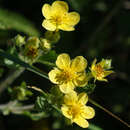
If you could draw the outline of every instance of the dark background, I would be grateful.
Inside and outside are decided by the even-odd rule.
[[[117,0],[65,0],[69,3],[70,11],[74,10],[80,13],[81,17],[80,23],[76,26],[76,30],[72,32],[61,32],[61,40],[57,43],[55,48],[57,53],[67,52],[73,57],[77,55],[82,55],[88,59],[89,66],[95,57],[100,61],[103,58],[112,58],[112,64],[115,74],[108,77],[109,81],[108,83],[97,82],[97,87],[92,95],[93,99],[120,117],[126,122],[130,123],[130,62],[129,58],[130,52],[130,1],[121,0],[123,1]],[[35,27],[39,29],[41,33],[42,37],[45,31],[41,25],[43,18],[41,11],[42,5],[45,3],[51,3],[54,1],[52,0],[0,0],[0,7],[16,12],[24,16],[28,19],[34,23]],[[4,116],[0,115],[0,130],[52,130],[52,125],[55,119],[53,117],[34,122],[28,118],[23,116],[18,116],[14,115]],[[117,120],[112,117],[95,106],[91,105],[95,108],[96,112],[96,117],[88,122],[95,124],[104,130],[127,130],[128,128]],[[38,76],[27,71],[25,71],[18,80],[12,84],[18,84],[23,80],[30,84],[31,83],[42,88],[43,86],[47,87],[49,82]],[[7,40],[15,36],[18,33],[14,31],[8,31],[8,36]],[[80,130],[81,128],[75,125],[68,127],[63,129],[73,129]],[[5,99],[1,99],[0,98],[1,102],[6,101],[8,98],[6,91],[2,94]],[[92,130],[99,130],[97,129],[89,129]]]

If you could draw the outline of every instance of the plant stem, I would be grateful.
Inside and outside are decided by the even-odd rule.
[[[17,100],[13,100],[15,101],[11,101],[5,104],[0,105],[0,109],[1,111],[8,110],[12,113],[17,114],[22,114],[24,110],[25,111],[30,110],[34,108],[34,105],[33,104],[24,106],[19,106],[19,104]]]
[[[25,68],[22,67],[16,70],[12,70],[9,74],[4,80],[0,82],[0,95],[8,86],[8,85],[12,84],[12,82],[24,72]]]
[[[34,86],[29,86],[27,87],[35,90],[43,94],[43,96],[47,99],[48,97],[47,93],[46,93],[41,89]],[[52,104],[52,107],[60,113],[61,113],[61,110],[55,105],[51,103],[47,100],[48,102],[51,106]]]
[[[33,66],[28,67],[26,68],[27,70],[32,72],[44,78],[49,80],[47,73],[44,72]]]
[[[53,63],[46,61],[41,60],[37,60],[36,63],[40,63],[48,66],[54,67],[57,66]]]
[[[89,102],[96,106],[97,107],[104,111],[110,115],[114,118],[118,120],[125,125],[130,128],[130,125],[126,122],[124,121],[120,118],[105,108],[90,98],[89,97]]]
[[[0,56],[1,56],[10,60],[14,62],[15,63],[19,64],[20,65],[26,69],[39,75],[44,78],[49,79],[46,73],[42,72],[37,68],[26,63],[21,60],[13,55],[10,54],[0,49]]]

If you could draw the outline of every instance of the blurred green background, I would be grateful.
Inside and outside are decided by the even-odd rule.
[[[61,32],[61,39],[56,45],[55,49],[58,54],[64,52],[69,53],[73,58],[77,55],[82,55],[88,59],[89,66],[95,57],[100,61],[103,58],[112,58],[112,63],[113,69],[116,73],[108,77],[110,78],[108,83],[97,82],[97,86],[93,94],[91,95],[93,99],[120,117],[126,122],[130,123],[130,59],[130,2],[123,0],[64,0],[67,1],[70,7],[70,11],[76,11],[80,13],[81,17],[80,23],[76,26],[76,30],[72,32]],[[0,115],[0,130],[48,130],[57,129],[66,130],[64,129],[73,130],[80,130],[83,129],[74,124],[71,126],[66,126],[65,124],[61,124],[61,128],[57,123],[54,117],[47,118],[36,122],[31,120],[27,117],[14,115],[4,116]],[[21,15],[32,22],[36,28],[40,31],[40,36],[43,36],[45,29],[43,29],[41,25],[43,18],[41,11],[42,5],[45,3],[51,3],[55,0],[5,0],[0,0],[0,7],[7,10],[12,11]],[[101,110],[92,105],[95,108],[96,112],[95,118],[89,121],[91,125],[87,130],[127,130],[128,128],[112,117]],[[41,77],[30,72],[26,71],[12,84],[15,85],[19,85],[23,80],[31,85],[35,85],[45,90],[49,90],[48,86],[52,84]],[[0,29],[0,48],[6,48],[6,44],[8,40],[12,38],[18,34],[25,35],[25,34],[11,29],[5,30]],[[8,101],[10,97],[5,90],[0,97],[0,102],[4,103]],[[48,71],[45,66],[38,66],[42,69]],[[27,30],[28,33],[31,30]],[[6,74],[4,72],[4,77]]]

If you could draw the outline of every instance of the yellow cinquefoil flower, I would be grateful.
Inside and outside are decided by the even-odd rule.
[[[57,58],[56,63],[57,67],[56,67],[52,70],[50,71],[48,75],[49,75],[49,79],[54,83],[58,85],[59,85],[60,89],[63,93],[68,93],[73,90],[77,86],[85,86],[87,83],[87,78],[85,70],[87,66],[87,60],[82,56],[77,56],[75,59],[71,60],[68,54],[62,53],[64,54],[60,54]]]
[[[61,110],[64,116],[70,119],[72,123],[74,122],[80,126],[80,127],[87,128],[89,125],[88,121],[85,119],[90,119],[94,117],[95,113],[94,109],[92,107],[84,105],[87,103],[88,99],[87,95],[85,94],[87,93],[80,93],[78,96],[76,92],[71,92],[73,93],[66,94],[64,98],[64,103],[61,108]]]
[[[80,15],[78,13],[74,12],[72,12],[68,13],[69,7],[68,9],[68,4],[66,2],[62,1],[55,1],[51,6],[48,4],[44,4],[42,8],[42,12],[44,17],[45,17],[45,19],[42,24],[43,27],[48,30],[51,31],[60,30],[58,29],[62,30],[67,31],[72,31],[74,30],[74,26],[78,23],[80,19]]]
[[[90,69],[91,69],[92,74],[96,81],[97,80],[102,81],[106,81],[108,80],[104,78],[109,75],[115,71],[109,70],[110,68],[111,70],[111,60],[107,60],[109,59],[105,60],[103,59],[102,61],[96,64],[96,61],[98,60],[95,59],[92,64]]]

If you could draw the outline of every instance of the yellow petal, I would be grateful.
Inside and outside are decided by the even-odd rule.
[[[82,56],[78,56],[72,61],[71,68],[72,69],[77,72],[81,72],[85,70],[87,66],[87,60]]]
[[[62,114],[66,117],[70,119],[72,118],[72,115],[69,114],[69,107],[65,105],[64,104],[61,108]]]
[[[48,20],[47,19],[43,20],[42,26],[47,30],[51,31],[55,31],[56,29],[56,25],[52,22],[50,21],[52,20]]]
[[[60,29],[64,31],[74,31],[76,29],[74,27],[67,24],[62,24],[58,26],[58,29]]]
[[[66,14],[66,17],[62,20],[65,20],[63,22],[68,25],[73,26],[77,24],[80,20],[80,15],[78,13],[74,12],[69,12],[71,13]]]
[[[68,4],[66,2],[62,1],[55,1],[54,3],[53,1],[52,8],[54,14],[60,14],[58,13],[62,14],[66,12],[68,12]]]
[[[96,79],[100,81],[104,81],[107,82],[108,80],[102,77],[96,77]]]
[[[109,71],[104,71],[104,75],[105,77],[115,72],[111,70]]]
[[[83,128],[87,128],[89,125],[88,121],[83,118],[84,117],[79,116],[79,117],[74,119],[74,122],[79,125],[79,126]]]
[[[78,102],[85,105],[88,101],[88,97],[86,93],[80,93],[78,96]]]
[[[77,93],[74,91],[70,93],[69,93],[64,96],[64,103],[67,105],[72,105],[76,103],[77,103],[78,99]]]
[[[42,8],[42,13],[43,15],[46,19],[50,19],[51,15],[51,6],[48,4],[44,4]]]
[[[83,87],[83,86],[87,85],[88,81],[88,79],[86,73],[87,72],[82,72],[84,73],[80,73],[79,76],[80,77],[78,77],[74,80],[74,84],[77,86]]]
[[[56,75],[58,75],[62,72],[58,69],[56,68],[52,70],[48,73],[48,74],[50,81],[56,84],[60,84],[59,83],[56,77],[58,76]]]
[[[95,112],[93,108],[88,106],[84,106],[83,112],[82,113],[82,117],[84,117],[86,119],[90,119],[94,117],[95,116]]]
[[[65,93],[69,93],[73,92],[75,86],[74,85],[72,82],[68,82],[70,83],[60,85],[59,87],[61,91],[61,92]]]
[[[98,63],[103,69],[105,65],[105,60],[104,59]]]
[[[61,54],[57,57],[56,64],[60,69],[65,69],[70,67],[71,60],[70,59],[69,55],[65,53],[64,53],[62,54]]]
[[[97,59],[93,59],[95,60],[93,61],[91,66],[91,70],[94,70],[96,63]]]

